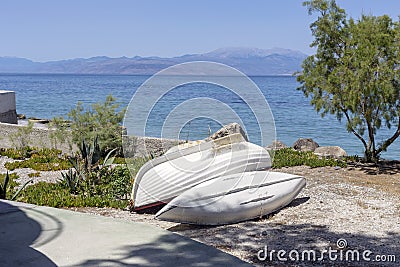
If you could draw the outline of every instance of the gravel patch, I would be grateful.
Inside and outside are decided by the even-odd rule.
[[[0,156],[0,173],[6,173],[7,171],[8,170],[4,167],[5,163],[10,162],[16,161],[14,160],[4,156]]]
[[[10,175],[11,173],[15,173],[20,177],[15,181],[22,185],[28,181],[32,179],[33,183],[37,183],[41,181],[52,183],[54,183],[61,179],[61,171],[36,171],[30,168],[20,168],[22,169],[17,169],[13,171],[9,171]],[[4,156],[0,156],[0,173],[4,173],[8,172],[4,165],[8,162],[12,162],[17,161]],[[28,175],[32,173],[40,173],[40,176],[36,177],[29,177]]]

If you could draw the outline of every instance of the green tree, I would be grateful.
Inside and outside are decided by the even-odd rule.
[[[394,21],[387,15],[382,16],[362,15],[360,19],[347,18],[345,11],[338,6],[334,0],[313,0],[302,3],[308,8],[309,14],[317,13],[318,17],[310,26],[314,40],[310,46],[316,48],[316,53],[306,58],[302,65],[302,73],[296,78],[302,85],[297,89],[302,91],[306,97],[311,97],[311,103],[322,116],[329,114],[335,115],[339,121],[345,117],[348,131],[352,133],[363,143],[366,161],[377,161],[381,152],[386,150],[400,135],[400,25],[398,21]],[[384,142],[377,143],[376,136],[377,132],[383,125],[390,129],[394,125],[396,129]]]
[[[102,149],[102,155],[105,156],[107,152],[113,149],[122,147],[122,128],[121,124],[123,119],[125,110],[118,110],[120,106],[110,94],[103,103],[98,103],[92,104],[91,108],[85,108],[82,103],[79,102],[75,108],[68,113],[68,117],[71,121],[70,128],[71,129],[73,142],[79,147],[84,140],[87,143],[93,143],[97,137],[99,145]]]

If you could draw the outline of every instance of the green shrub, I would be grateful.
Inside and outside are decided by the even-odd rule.
[[[26,158],[30,157],[32,151],[35,151],[35,149],[30,147],[27,147],[18,149],[14,148],[7,148],[9,149],[0,148],[0,154],[1,156],[5,156],[9,158],[18,160],[22,160]]]
[[[97,188],[103,190],[101,193],[104,194],[108,194],[110,197],[118,199],[128,199],[132,189],[134,178],[138,171],[148,160],[147,158],[134,158],[126,161],[130,164],[124,164],[116,166],[108,171],[107,175],[103,175],[101,182]]]
[[[102,148],[101,155],[104,156],[111,150],[117,148],[122,152],[122,128],[121,124],[124,116],[125,110],[119,110],[120,106],[110,94],[103,103],[96,103],[91,106],[91,108],[86,108],[79,101],[75,108],[68,113],[68,117],[71,122],[70,127],[72,135],[72,141],[78,146],[80,146],[83,140],[91,144],[97,137],[100,147]],[[63,128],[58,130],[64,130]]]
[[[111,176],[110,174],[110,179],[109,183],[111,188],[111,194],[112,194],[114,198],[121,199],[128,199],[128,195],[129,196],[132,189],[133,182],[133,178],[129,170],[126,166],[118,166],[113,169]]]
[[[28,158],[22,161],[8,162],[5,165],[6,168],[11,171],[19,168],[30,168],[37,171],[51,171],[66,170],[72,166],[66,156],[61,154],[63,153],[59,150],[45,148],[37,150],[29,148],[29,153],[25,154]],[[16,156],[20,155],[20,153],[24,153],[20,150],[7,150],[7,153],[11,155],[12,154]]]
[[[297,151],[291,148],[283,148],[285,149],[276,150],[274,153],[273,168],[278,168],[304,165],[312,167],[312,168],[330,166],[336,166],[345,167],[347,162],[330,158],[320,158],[312,152],[303,152]]]
[[[51,162],[45,163],[39,163],[34,161],[36,160],[29,159],[28,160],[13,162],[7,162],[5,165],[6,168],[11,171],[16,169],[23,168],[30,168],[36,171],[56,171],[65,170],[71,167],[72,166],[68,160],[55,160]]]
[[[93,196],[85,195],[75,195],[70,193],[68,188],[60,183],[52,183],[40,182],[26,188],[20,195],[17,199],[20,201],[37,205],[47,206],[54,207],[108,207],[119,208],[121,209],[127,206],[127,201],[118,200],[105,196],[97,195]]]

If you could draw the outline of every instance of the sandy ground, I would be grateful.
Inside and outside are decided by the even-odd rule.
[[[364,164],[340,168],[327,167],[321,168],[311,168],[303,166],[274,170],[305,176],[308,185],[290,205],[276,213],[254,220],[235,224],[214,227],[186,225],[155,220],[153,214],[139,214],[126,211],[106,208],[75,208],[74,210],[133,221],[149,223],[214,247],[240,258],[257,266],[399,266],[400,260],[400,163],[378,167]],[[42,172],[44,180],[53,181],[56,173]],[[17,171],[23,181],[29,172],[34,172],[27,169]],[[0,172],[2,172],[5,159],[0,157]],[[323,250],[331,250],[331,254],[325,253],[321,261]],[[315,252],[316,260],[312,260],[314,254],[308,254],[308,250]],[[394,254],[396,262],[378,262],[377,260],[393,261]],[[279,250],[283,251],[278,258],[277,254]],[[299,260],[295,258],[299,252]],[[265,257],[265,249],[268,253]]]

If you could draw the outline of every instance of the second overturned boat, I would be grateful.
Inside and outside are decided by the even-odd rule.
[[[205,142],[201,142],[183,149],[175,148],[165,154],[146,163],[139,171],[134,182],[131,199],[133,202],[133,209],[138,210],[147,208],[169,202],[175,197],[202,182],[226,175],[267,169],[271,167],[271,161],[270,156],[267,150],[260,146],[247,142],[240,133],[226,136],[218,139]]]
[[[186,191],[171,201],[156,214],[156,218],[163,220],[183,223],[207,225],[217,225],[234,223],[259,217],[273,212],[287,205],[295,198],[305,185],[305,180],[303,177],[279,172],[259,171],[254,172],[240,173],[224,176],[204,182]]]

